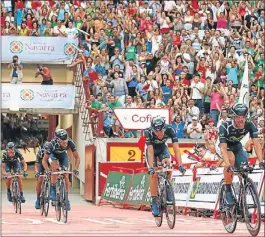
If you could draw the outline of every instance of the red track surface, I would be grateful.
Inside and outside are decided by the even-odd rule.
[[[211,218],[201,218],[179,215],[177,217],[175,229],[169,229],[166,223],[166,219],[161,227],[157,227],[150,212],[137,211],[133,210],[124,210],[107,206],[100,207],[87,205],[80,205],[72,206],[72,209],[69,213],[68,223],[66,224],[56,221],[54,208],[51,208],[48,217],[41,217],[39,211],[34,209],[34,207],[24,204],[22,207],[22,215],[14,213],[12,206],[8,205],[3,206],[2,213],[2,236],[231,236],[225,230],[220,220],[215,220]],[[233,236],[250,236],[244,223],[238,223],[237,229]],[[264,236],[264,224],[263,222],[259,236]]]

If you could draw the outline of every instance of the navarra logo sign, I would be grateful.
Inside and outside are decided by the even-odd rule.
[[[163,117],[166,121],[168,124],[169,122],[169,110],[167,109],[145,109],[133,108],[127,109],[121,108],[117,108],[113,110],[115,114],[120,123],[124,130],[125,129],[132,129],[137,130],[144,129],[150,126],[151,122],[154,117],[159,116]]]
[[[34,99],[34,94],[33,90],[29,89],[25,89],[21,90],[20,94],[20,98],[25,101],[30,101]]]
[[[67,55],[73,55],[75,52],[75,48],[73,43],[66,43],[64,46],[64,54]]]
[[[15,54],[19,54],[22,53],[23,49],[23,43],[19,41],[12,41],[10,44],[10,51]]]

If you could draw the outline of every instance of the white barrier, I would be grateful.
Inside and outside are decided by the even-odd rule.
[[[173,188],[175,196],[176,206],[190,208],[196,208],[201,209],[214,210],[218,206],[217,203],[220,185],[220,183],[223,178],[223,168],[219,168],[212,171],[208,168],[202,168],[197,170],[196,180],[194,182],[193,179],[192,170],[187,170],[187,172],[182,176],[179,171],[173,171],[172,178]],[[249,176],[257,186],[257,189],[260,197],[262,213],[264,214],[264,201],[265,197],[264,190],[264,171],[257,170],[250,174]],[[233,182],[237,194],[239,188],[239,183],[238,176],[235,176]]]

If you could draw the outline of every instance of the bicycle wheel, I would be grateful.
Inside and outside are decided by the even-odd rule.
[[[56,184],[56,200],[55,204],[56,218],[58,222],[60,221],[61,217],[61,204],[60,189],[61,184],[62,183],[58,182]]]
[[[167,196],[167,191],[169,192],[173,200],[172,199],[172,203],[168,204],[167,202],[165,203],[166,207],[166,217],[169,228],[172,229],[175,227],[176,216],[176,212],[175,199],[173,189],[171,184],[169,180],[166,180],[166,189],[165,187],[166,193],[166,198]],[[166,199],[167,201],[167,198]]]
[[[17,188],[16,189],[17,193],[16,198],[17,196],[17,211],[20,215],[21,213],[21,206],[20,193],[20,189],[18,185],[18,183],[15,184],[17,184]]]
[[[163,198],[164,186],[162,182],[159,182],[159,177],[158,179],[158,198],[157,200],[159,208],[160,211],[159,216],[155,217],[155,221],[157,226],[160,227],[161,227],[161,226],[163,222]]]
[[[12,205],[13,203],[15,213],[19,212],[18,211],[17,200],[18,199],[17,196],[17,185],[15,181],[13,181],[12,184]]]
[[[252,236],[257,236],[260,230],[261,222],[261,211],[260,202],[258,197],[258,193],[255,185],[251,179],[247,178],[246,180],[246,184],[244,190],[243,208],[244,212],[244,216],[246,225],[249,232]]]
[[[49,209],[50,197],[50,184],[49,180],[45,180],[44,182],[45,182],[44,188],[43,199],[43,208],[45,217],[47,217]]]
[[[68,192],[67,194],[66,189],[65,182],[62,182],[63,185],[61,187],[61,194],[62,200],[61,200],[62,205],[63,221],[65,223],[67,223],[68,213],[67,207],[68,203]]]
[[[225,184],[223,179],[221,182],[219,194],[219,208],[221,216],[222,222],[226,231],[229,233],[233,233],[235,231],[237,224],[237,218],[236,205],[233,206],[235,207],[230,208],[226,207],[225,204]],[[232,187],[233,192],[235,196],[235,194],[233,186]]]
[[[44,213],[44,190],[43,192],[44,188],[44,182],[46,181],[43,181],[41,186],[40,201],[40,209],[41,217]]]

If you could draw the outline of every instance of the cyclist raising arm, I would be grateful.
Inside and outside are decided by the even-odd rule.
[[[167,125],[163,117],[158,116],[152,120],[150,127],[144,130],[144,135],[146,138],[147,152],[146,156],[147,158],[147,166],[149,167],[150,181],[150,188],[152,199],[152,212],[154,216],[158,216],[160,212],[157,201],[158,185],[157,180],[158,182],[158,178],[153,167],[157,167],[157,156],[163,164],[171,164],[171,156],[168,148],[165,142],[171,137],[174,152],[178,162],[180,172],[184,173],[185,169],[182,166],[181,156],[179,150],[178,141],[176,133],[174,129],[171,125]],[[168,195],[167,194],[168,199],[167,202],[173,202],[171,192],[167,189]]]
[[[250,134],[250,138],[252,138],[256,154],[259,161],[259,165],[262,170],[265,166],[262,156],[262,148],[259,141],[258,136],[258,131],[254,123],[248,119],[247,120],[248,109],[246,105],[239,103],[237,103],[232,106],[231,111],[232,115],[232,121],[227,121],[223,122],[219,129],[220,148],[223,159],[225,163],[224,172],[224,178],[226,186],[226,204],[229,208],[234,205],[234,201],[231,186],[233,178],[233,172],[234,168],[239,169],[243,165],[248,165],[248,155],[246,151],[244,151],[241,143],[241,139],[248,133]]]
[[[20,173],[21,171],[21,163],[23,166],[23,176],[25,177],[28,175],[26,171],[27,171],[27,164],[24,159],[21,153],[16,148],[15,150],[15,145],[13,142],[9,142],[6,147],[6,151],[3,153],[2,162],[2,173],[4,174],[4,178],[8,178],[7,173],[9,173],[13,171],[15,173]],[[7,194],[7,198],[9,202],[12,202],[12,197],[10,188],[11,184],[11,179],[6,179]],[[19,188],[21,192],[20,197],[21,202],[24,203],[25,199],[23,195],[23,186],[22,182],[21,177],[18,177]]]
[[[68,135],[67,131],[63,129],[58,129],[55,133],[55,137],[49,142],[49,146],[45,149],[42,163],[45,170],[49,172],[48,162],[48,158],[51,165],[52,171],[55,172],[58,170],[59,166],[63,166],[67,168],[68,170],[69,166],[69,159],[67,154],[67,150],[70,149],[73,153],[74,159],[75,157],[75,164],[73,165],[75,168],[72,172],[77,175],[79,173],[77,170],[79,166],[80,162],[80,158],[78,152],[77,152],[75,144],[72,139],[69,138]],[[51,192],[50,194],[52,202],[56,200],[56,196],[55,185],[58,175],[52,175],[51,178]],[[65,173],[65,179],[66,189],[68,193],[69,191],[69,175]],[[68,200],[67,209],[70,210],[70,203]]]

